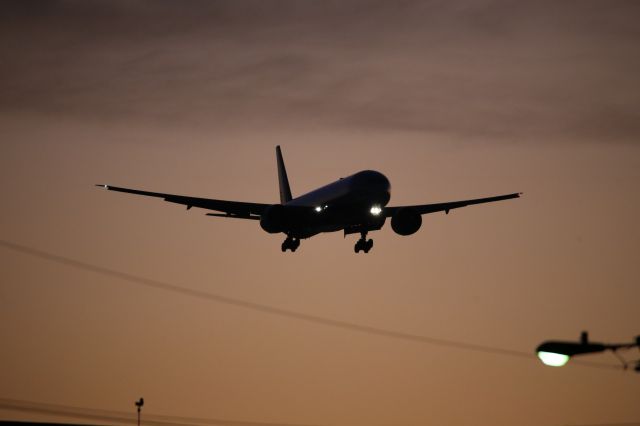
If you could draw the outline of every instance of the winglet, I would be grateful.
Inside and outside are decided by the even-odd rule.
[[[292,199],[292,196],[288,179],[286,169],[284,163],[280,146],[276,146],[276,151],[278,174],[280,197],[280,201],[282,205],[288,202]]]

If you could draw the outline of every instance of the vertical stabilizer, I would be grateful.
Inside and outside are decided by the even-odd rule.
[[[282,155],[280,146],[276,146],[276,151],[278,174],[280,196],[280,200],[281,204],[284,204],[291,200],[292,198],[290,187],[284,162]]]

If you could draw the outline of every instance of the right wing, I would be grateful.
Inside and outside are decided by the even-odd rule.
[[[168,202],[179,204],[186,205],[188,209],[195,207],[221,212],[224,214],[210,213],[208,215],[214,216],[229,217],[258,220],[263,212],[270,204],[254,203],[201,198],[161,193],[151,192],[105,185],[95,185],[104,188],[108,190],[152,197],[161,198]]]
[[[397,210],[403,208],[411,208],[418,212],[421,215],[443,211],[448,214],[450,210],[470,205],[506,200],[515,198],[519,198],[522,193],[514,193],[498,196],[458,201],[439,203],[408,206],[384,207],[385,216],[389,217],[394,215]]]

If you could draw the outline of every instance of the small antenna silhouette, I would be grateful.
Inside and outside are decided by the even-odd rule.
[[[138,426],[140,426],[140,423],[141,409],[144,404],[144,400],[142,397],[137,401],[135,402],[136,408],[137,406],[138,422]]]

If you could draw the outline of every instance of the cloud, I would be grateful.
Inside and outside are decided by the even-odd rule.
[[[637,81],[640,60],[635,53],[640,37],[633,20],[640,8],[634,1],[613,6],[598,2],[563,3],[447,2],[260,2],[190,2],[188,7],[174,2],[112,2],[46,1],[39,3],[10,2],[1,35],[7,42],[0,48],[4,57],[13,59],[1,73],[0,111],[57,114],[112,120],[144,119],[189,123],[217,122],[232,125],[249,121],[276,126],[310,123],[328,128],[345,126],[380,131],[432,132],[515,140],[539,138],[635,142],[640,135],[640,92]]]

